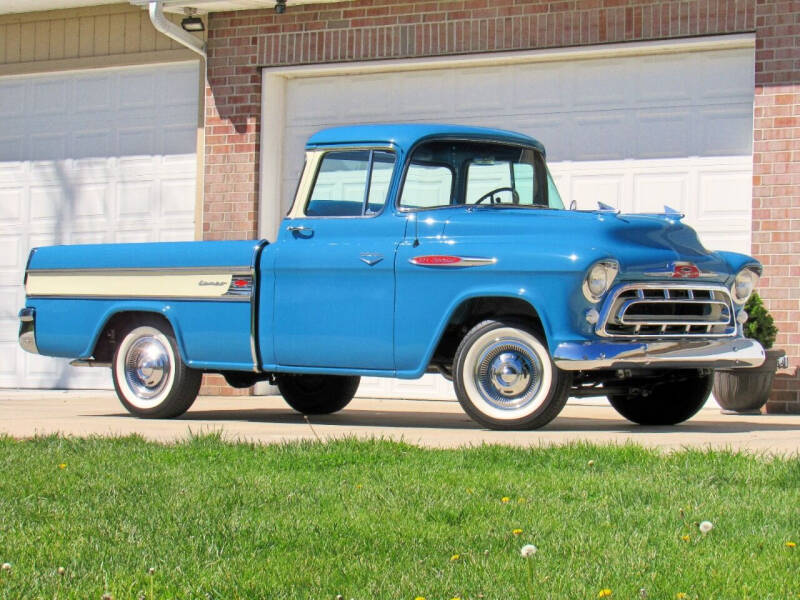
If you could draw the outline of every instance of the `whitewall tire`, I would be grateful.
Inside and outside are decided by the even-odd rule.
[[[189,368],[183,363],[171,328],[157,318],[144,320],[125,331],[115,350],[112,366],[112,375],[116,392],[123,406],[134,415],[147,418],[169,418],[181,415],[190,407],[196,398],[201,382],[201,373]]]
[[[512,321],[492,321],[480,322],[468,332],[461,342],[455,354],[453,372],[455,392],[462,407],[474,420],[491,429],[534,429],[544,426],[558,415],[566,402],[570,388],[569,374],[559,370],[553,363],[542,337],[523,324]]]

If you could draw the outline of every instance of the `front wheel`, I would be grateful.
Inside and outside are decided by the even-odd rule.
[[[663,377],[669,381],[654,386],[647,394],[609,395],[608,399],[613,408],[622,416],[636,424],[656,426],[674,425],[687,420],[696,414],[703,406],[710,395],[713,383],[713,374],[704,375],[697,371],[687,370],[685,371],[666,371]]]
[[[569,374],[558,369],[553,363],[542,337],[521,323],[489,320],[479,323],[468,332],[461,342],[455,354],[453,376],[455,392],[462,407],[471,418],[488,428],[502,430],[518,430],[535,429],[546,425],[560,413],[567,400],[571,382]]]
[[[171,328],[159,319],[144,319],[124,333],[115,351],[112,366],[112,376],[116,392],[122,404],[131,413],[142,418],[171,418],[181,415],[192,405],[199,391],[202,376],[200,372],[189,368],[183,363]]]
[[[361,377],[355,376],[315,375],[307,374],[280,374],[277,379],[277,385],[281,394],[287,403],[295,410],[303,414],[328,414],[336,412],[344,408],[353,398],[358,388]]]

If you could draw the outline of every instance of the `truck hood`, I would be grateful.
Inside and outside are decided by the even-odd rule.
[[[443,211],[441,235],[458,241],[461,236],[470,237],[485,235],[497,239],[525,240],[537,255],[560,254],[574,256],[578,264],[586,265],[601,258],[614,258],[620,262],[619,280],[670,278],[675,262],[690,262],[698,268],[704,281],[728,282],[744,262],[756,262],[751,258],[744,255],[709,251],[703,246],[694,230],[677,219],[662,215],[634,215],[597,211],[542,210],[501,207],[462,208]]]

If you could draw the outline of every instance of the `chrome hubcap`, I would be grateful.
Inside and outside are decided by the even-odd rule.
[[[150,399],[162,392],[169,378],[171,366],[168,352],[162,342],[151,336],[139,338],[129,349],[125,361],[125,378],[130,388],[138,398]]]
[[[509,410],[522,408],[535,398],[541,386],[542,378],[542,365],[537,355],[525,342],[515,339],[499,339],[490,344],[480,352],[476,362],[474,376],[476,384],[483,397],[488,403],[497,408]]]

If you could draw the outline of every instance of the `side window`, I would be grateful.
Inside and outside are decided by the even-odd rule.
[[[427,208],[451,205],[451,198],[453,182],[453,172],[448,166],[412,162],[407,171],[400,204],[401,207],[416,208]]]
[[[393,153],[382,151],[358,150],[356,151],[332,151],[323,156],[305,212],[306,216],[361,216],[380,212],[385,204],[395,160]]]

